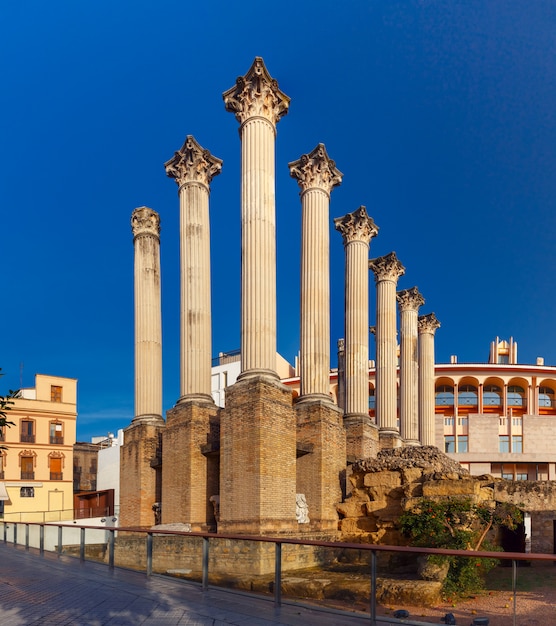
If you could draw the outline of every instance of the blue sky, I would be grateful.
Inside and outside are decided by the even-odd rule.
[[[237,121],[224,109],[222,95],[259,55],[291,101],[289,113],[278,124],[276,155],[278,290],[278,350],[291,361],[299,346],[299,283],[300,205],[296,180],[290,179],[287,164],[323,142],[345,177],[331,197],[331,325],[333,345],[343,334],[343,246],[332,219],[365,205],[381,231],[371,243],[372,258],[394,250],[407,269],[398,288],[418,286],[427,301],[420,313],[435,312],[442,325],[436,336],[436,360],[486,361],[489,343],[497,336],[517,339],[521,363],[544,355],[547,364],[556,364],[556,254],[556,3],[542,0],[382,1],[229,2],[63,1],[21,0],[0,6],[1,81],[0,190],[2,288],[0,364],[6,376],[0,380],[0,390],[33,385],[35,372],[78,378],[79,440],[127,426],[133,416],[133,248],[129,220],[134,207],[148,205],[161,214],[163,306],[164,410],[170,408],[179,396],[179,281],[177,188],[162,167],[190,134],[224,162],[222,174],[213,180],[211,198],[213,330],[213,353],[239,348],[239,142]],[[370,321],[374,321],[374,282],[371,277]]]

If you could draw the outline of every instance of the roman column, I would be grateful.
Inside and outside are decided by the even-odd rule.
[[[290,99],[278,88],[277,81],[270,76],[261,57],[256,57],[246,75],[238,78],[235,86],[223,94],[226,110],[234,113],[240,125],[241,157],[241,373],[236,382],[227,389],[225,407],[220,413],[220,515],[218,530],[222,532],[253,534],[291,533],[299,530],[296,515],[296,422],[291,389],[280,383],[276,368],[276,252],[275,229],[275,161],[274,148],[277,122],[287,113]]]
[[[120,479],[121,483],[120,499],[121,509],[120,519],[127,526],[151,526],[155,521],[152,506],[161,499],[159,471],[156,467],[159,436],[165,425],[162,415],[162,368],[160,244],[160,217],[155,211],[147,207],[140,207],[133,211],[131,220],[134,248],[135,347],[135,416],[125,432],[125,443],[121,449]]]
[[[217,461],[211,453],[218,448],[218,425],[217,408],[211,396],[211,295],[209,206],[210,184],[213,178],[221,172],[222,162],[202,146],[189,134],[182,147],[164,165],[167,175],[177,182],[180,207],[180,292],[181,296],[180,317],[180,396],[175,406],[167,412],[167,426],[162,437],[164,460],[162,467],[162,523],[187,523],[187,528],[197,531],[214,530],[216,523],[210,497],[218,493],[219,474]]]
[[[362,458],[370,458],[377,450],[377,439],[376,430],[369,417],[368,408],[368,307],[369,299],[368,276],[368,257],[370,241],[378,232],[378,228],[368,215],[365,207],[361,206],[356,211],[334,220],[335,227],[342,235],[345,251],[345,396],[344,422],[347,432],[347,448],[348,460],[352,461]]]
[[[375,276],[377,297],[376,310],[376,411],[381,447],[386,448],[398,447],[401,443],[399,439],[399,429],[397,423],[397,350],[396,327],[396,287],[398,278],[405,273],[405,269],[396,256],[394,252],[387,255],[369,261],[369,268],[373,271]]]
[[[240,125],[241,151],[241,240],[242,251],[241,272],[241,377],[260,375],[277,379],[276,368],[276,247],[275,224],[275,147],[276,123],[287,113],[290,100],[278,87],[277,81],[270,76],[261,57],[256,57],[251,67],[245,76],[237,78],[235,86],[223,93],[226,110],[234,113]]]
[[[221,172],[222,161],[200,146],[192,136],[188,135],[182,147],[165,165],[167,175],[177,182],[180,202],[180,270],[181,304],[180,396],[178,403],[190,400],[213,402],[211,394],[211,298],[209,204],[210,184],[213,178]]]
[[[419,417],[420,439],[422,445],[435,445],[435,371],[434,338],[436,330],[441,326],[434,313],[430,314],[418,317],[419,355]]]
[[[134,247],[135,337],[135,416],[132,422],[145,421],[163,421],[162,414],[162,341],[161,306],[160,245],[160,217],[155,211],[147,207],[141,207],[134,210],[131,219]]]
[[[418,324],[417,320],[419,307],[424,304],[424,299],[416,287],[396,293],[400,315],[400,434],[405,445],[419,445],[418,399]]]
[[[290,175],[298,181],[302,205],[301,258],[301,317],[300,340],[300,402],[318,399],[328,402],[332,402],[329,392],[330,352],[330,293],[329,248],[329,212],[330,194],[333,188],[341,183],[342,175],[328,155],[324,144],[319,144],[308,154],[302,155],[299,160],[289,163]]]

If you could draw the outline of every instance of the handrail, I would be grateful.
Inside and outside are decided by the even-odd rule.
[[[278,537],[246,535],[192,531],[169,530],[139,527],[126,527],[80,526],[80,542],[79,557],[81,561],[85,561],[85,534],[87,530],[100,530],[109,533],[107,541],[109,551],[108,566],[114,568],[114,533],[143,533],[146,538],[146,559],[145,570],[147,575],[153,575],[153,536],[158,535],[170,535],[202,538],[202,579],[201,586],[203,591],[208,590],[209,545],[210,539],[262,542],[275,544],[274,601],[276,607],[281,606],[282,548],[283,544],[294,545],[314,546],[335,549],[352,549],[371,553],[370,582],[370,625],[375,626],[380,622],[384,623],[383,618],[378,617],[376,611],[377,567],[377,553],[384,552],[453,556],[468,558],[492,558],[512,562],[513,625],[517,625],[517,561],[555,562],[556,558],[554,554],[512,552],[478,551],[419,547],[411,546],[395,546],[361,543],[313,540],[282,536]],[[64,524],[38,522],[15,522],[1,521],[4,527],[3,536],[4,543],[8,542],[8,530],[11,524],[14,528],[13,543],[17,544],[17,526],[22,523],[25,527],[25,547],[29,548],[29,526],[38,526],[40,530],[40,553],[44,553],[44,527],[58,527],[58,554],[62,553],[62,534],[64,529],[75,528]],[[419,625],[424,623],[406,620],[401,621],[388,617],[387,623],[399,623]]]

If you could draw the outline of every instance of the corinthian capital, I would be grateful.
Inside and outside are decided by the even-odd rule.
[[[417,287],[412,287],[412,288],[400,291],[396,295],[400,311],[418,311],[419,307],[423,305],[425,301],[422,295],[419,291]]]
[[[164,164],[165,169],[168,176],[175,179],[177,184],[181,187],[184,183],[193,182],[200,183],[208,187],[214,176],[218,175],[221,171],[222,167],[222,160],[212,156],[210,152],[200,146],[193,136],[188,135],[183,145],[179,151],[175,152],[174,156]]]
[[[429,333],[434,335],[436,330],[440,327],[440,323],[433,312],[426,315],[418,317],[418,333]]]
[[[335,163],[328,155],[324,144],[320,143],[310,153],[302,155],[299,160],[295,161],[289,163],[290,175],[297,180],[302,193],[311,188],[318,188],[324,190],[328,195],[334,187],[340,185],[343,174],[336,168]]]
[[[357,210],[342,217],[333,219],[335,227],[342,235],[344,246],[355,241],[366,243],[368,245],[373,237],[377,235],[379,229],[375,224],[372,218],[368,216],[365,206],[360,206]]]
[[[242,124],[251,117],[262,117],[267,119],[274,127],[283,116],[287,114],[290,98],[279,89],[277,81],[271,77],[261,57],[256,57],[251,67],[245,75],[237,78],[235,86],[224,92],[223,96],[226,110],[235,114],[237,120]]]
[[[132,232],[135,238],[140,235],[150,235],[159,238],[160,230],[160,218],[158,213],[152,209],[145,206],[134,209],[131,219]]]
[[[405,273],[405,268],[397,258],[395,252],[392,252],[384,256],[369,260],[369,268],[375,273],[375,281],[387,280],[397,282],[397,279]]]

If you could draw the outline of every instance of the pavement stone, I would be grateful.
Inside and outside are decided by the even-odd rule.
[[[37,550],[0,542],[0,625],[5,626],[188,626],[361,626],[369,623],[369,615],[334,612],[285,603],[276,609],[271,599],[211,588],[205,592],[198,586],[184,581],[160,576],[147,576],[142,573],[118,568],[110,569],[105,565],[93,562],[81,562],[76,558],[45,552],[42,556]]]

